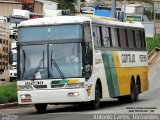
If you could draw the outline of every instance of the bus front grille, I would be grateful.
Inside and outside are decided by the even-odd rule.
[[[64,87],[65,84],[53,84],[52,83],[51,88],[59,88]]]

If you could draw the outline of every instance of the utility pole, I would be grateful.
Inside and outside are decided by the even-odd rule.
[[[155,26],[156,22],[156,12],[155,1],[154,4],[154,10],[153,8],[154,14],[154,37],[156,34],[156,24]]]
[[[126,20],[126,0],[124,0],[124,11],[123,15],[124,13],[123,18],[124,23]]]
[[[111,17],[114,18],[115,18],[116,6],[116,0],[112,0],[111,7],[111,15],[112,13]]]

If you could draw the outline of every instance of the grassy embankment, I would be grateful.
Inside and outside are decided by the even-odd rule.
[[[149,54],[155,47],[159,47],[160,49],[160,34],[159,34],[158,35],[157,34],[153,40],[153,38],[149,38],[145,39],[147,40],[147,50]]]
[[[16,83],[12,83],[12,84],[5,86],[0,86],[0,104],[14,102],[18,101],[17,100],[17,96],[16,87]]]

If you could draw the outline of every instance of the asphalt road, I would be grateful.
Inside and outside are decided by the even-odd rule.
[[[48,106],[47,112],[45,114],[41,114],[37,113],[34,107],[20,108],[16,108],[6,109],[0,110],[0,120],[8,120],[5,118],[16,118],[14,119],[7,119],[10,120],[60,120],[82,120],[103,119],[112,119],[108,117],[113,117],[112,114],[118,115],[121,114],[125,114],[129,115],[131,114],[133,118],[133,114],[160,114],[160,56],[151,67],[153,68],[149,70],[149,76],[150,84],[149,91],[148,91],[139,95],[139,101],[132,103],[119,103],[116,99],[104,100],[101,102],[101,106],[100,109],[96,110],[87,110],[86,107],[88,106],[76,105],[64,105],[52,106]],[[156,119],[160,119],[159,115]],[[126,119],[121,117],[120,119]]]

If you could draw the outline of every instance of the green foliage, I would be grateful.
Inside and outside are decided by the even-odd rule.
[[[75,2],[76,4],[76,0],[51,0],[51,1],[59,3],[58,4],[58,9],[66,9],[64,10],[69,9],[70,9],[73,14],[75,10],[74,5]]]
[[[160,47],[160,34],[157,34],[154,39],[152,38],[147,38],[147,48],[149,54],[155,47]]]
[[[14,84],[11,84],[7,86],[1,86],[0,89],[0,104],[12,102],[16,102],[17,100],[17,96],[16,83],[12,83]]]

